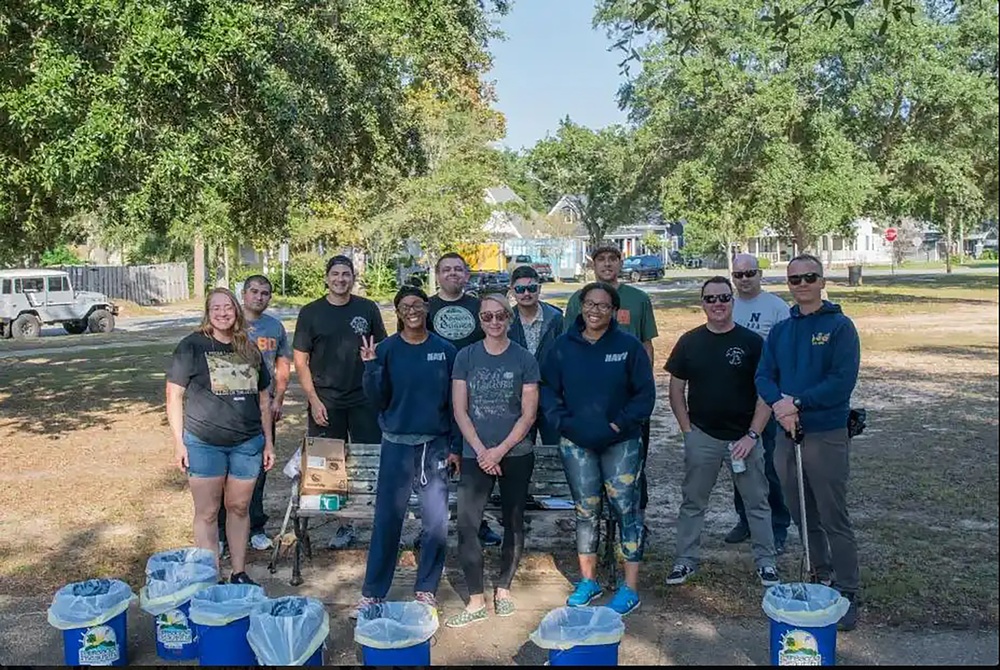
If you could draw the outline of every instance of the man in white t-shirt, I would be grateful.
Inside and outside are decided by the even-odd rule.
[[[761,282],[763,273],[755,256],[748,254],[739,254],[734,258],[732,278],[736,293],[733,313],[735,322],[755,332],[765,340],[774,324],[791,316],[789,306],[779,297],[762,289]],[[765,463],[765,472],[769,487],[768,501],[771,508],[771,518],[776,553],[783,554],[784,547],[791,518],[783,497],[782,489],[773,462],[777,424],[772,416],[762,434]],[[750,534],[744,504],[738,491],[734,490],[734,505],[740,519],[724,540],[728,543],[735,544],[748,540]]]

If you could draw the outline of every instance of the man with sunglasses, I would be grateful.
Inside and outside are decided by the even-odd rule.
[[[622,267],[622,253],[618,246],[612,243],[604,243],[594,249],[592,256],[595,273],[597,280],[608,283],[617,289],[620,300],[620,308],[616,311],[615,319],[619,329],[634,336],[642,343],[652,366],[654,359],[654,351],[652,341],[659,335],[650,298],[645,292],[631,285],[621,283],[619,279]],[[650,443],[650,427],[648,419],[642,424],[641,447],[642,468],[641,470],[639,516],[643,523],[643,541],[650,532],[645,524],[645,512],[648,501],[648,483],[645,473]],[[564,322],[572,325],[581,311],[580,291],[578,290],[568,299]]]
[[[732,276],[737,293],[734,300],[733,317],[735,322],[766,339],[774,324],[789,317],[789,306],[775,294],[763,290],[761,285],[762,273],[757,258],[750,254],[739,254],[734,258]],[[777,425],[772,416],[761,434],[764,452],[765,470],[768,482],[768,500],[771,510],[771,518],[776,554],[783,554],[791,518],[784,501],[781,484],[774,467],[773,456]],[[746,541],[750,536],[744,503],[738,490],[734,489],[734,504],[739,520],[725,538],[725,543],[736,544]]]
[[[767,499],[768,486],[760,436],[771,415],[770,408],[758,397],[754,379],[763,346],[762,338],[733,321],[733,289],[727,277],[715,276],[703,283],[701,297],[707,323],[681,335],[664,368],[670,373],[669,392],[670,405],[683,433],[685,470],[682,488],[682,503],[678,514],[676,559],[665,583],[672,585],[684,583],[697,569],[700,558],[700,539],[710,495],[723,465],[729,465],[734,485],[746,502],[749,529],[758,577],[765,588],[779,583],[769,505]],[[734,461],[743,460],[743,468],[733,468]]]
[[[529,265],[522,265],[515,269],[511,275],[511,288],[516,301],[513,318],[509,328],[509,338],[526,349],[533,355],[540,367],[558,337],[562,334],[564,326],[563,314],[559,308],[540,300],[541,284],[537,271]],[[530,440],[534,444],[536,435],[541,434],[542,444],[559,444],[559,433],[548,426],[542,413],[538,413],[535,426],[530,434]]]
[[[764,350],[756,375],[756,385],[761,398],[772,407],[777,421],[783,429],[777,434],[774,461],[792,517],[801,529],[800,508],[794,440],[800,442],[806,501],[809,547],[813,571],[811,580],[833,584],[852,604],[839,623],[840,630],[851,630],[857,625],[858,613],[856,601],[860,578],[857,545],[846,504],[850,440],[848,429],[851,396],[857,381],[860,362],[860,342],[856,328],[839,306],[821,298],[825,284],[822,262],[812,255],[799,255],[787,267],[787,281],[795,302],[788,319],[775,324],[764,344]]]

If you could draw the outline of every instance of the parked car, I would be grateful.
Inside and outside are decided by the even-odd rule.
[[[529,265],[535,269],[539,276],[540,282],[552,282],[555,280],[552,268],[548,262],[540,261],[534,261],[531,255],[516,255],[507,257],[507,262],[508,272],[513,272],[513,270],[522,265]]]
[[[662,258],[657,255],[641,255],[626,258],[622,267],[622,276],[632,282],[638,282],[644,279],[662,279],[664,275],[664,264]]]
[[[114,329],[115,317],[120,309],[101,293],[74,290],[67,272],[42,269],[9,269],[0,271],[0,334],[4,338],[26,339],[38,337],[43,324],[61,324],[69,334],[81,334],[85,332],[110,332]]]
[[[472,272],[468,281],[465,287],[465,292],[470,294],[479,296],[488,293],[501,293],[506,294],[509,288],[510,276],[508,272]]]

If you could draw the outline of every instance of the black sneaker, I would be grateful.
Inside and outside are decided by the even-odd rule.
[[[230,584],[252,585],[256,586],[259,585],[249,577],[246,572],[240,572],[238,573],[233,573],[230,578]]]
[[[763,586],[768,587],[774,586],[780,584],[780,578],[775,566],[766,566],[757,570],[757,573]]]
[[[857,625],[859,616],[858,607],[856,599],[856,594],[846,593],[841,594],[850,601],[850,607],[838,623],[838,631],[850,631],[855,629]]]
[[[750,539],[750,533],[748,527],[741,523],[737,523],[725,537],[724,542],[728,544],[738,544]]]
[[[673,585],[683,584],[690,576],[694,574],[695,570],[687,565],[679,564],[673,566],[673,567],[666,579],[666,584]]]
[[[774,543],[775,553],[778,556],[785,554],[786,542],[784,539],[781,540],[775,539]]]
[[[481,543],[484,547],[491,546],[501,546],[503,538],[489,527],[487,523],[483,522],[480,527],[478,535]]]

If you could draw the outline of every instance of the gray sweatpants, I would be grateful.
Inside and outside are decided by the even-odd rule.
[[[847,510],[846,496],[849,473],[849,440],[846,427],[831,431],[805,434],[801,447],[810,558],[813,572],[821,578],[832,578],[837,589],[847,593],[856,593],[859,587],[859,567],[857,545]],[[801,529],[801,517],[794,444],[779,427],[774,455],[774,465],[782,485],[786,502],[795,524]]]
[[[682,490],[683,498],[677,522],[677,557],[675,562],[696,570],[700,556],[700,539],[704,523],[704,515],[721,467],[725,465],[731,474],[731,458],[728,441],[716,439],[694,426],[684,437],[685,472]],[[768,502],[768,483],[766,477],[762,444],[759,440],[745,460],[746,470],[742,473],[732,475],[736,487],[745,503],[754,559],[758,568],[774,567],[776,563],[770,508]]]

